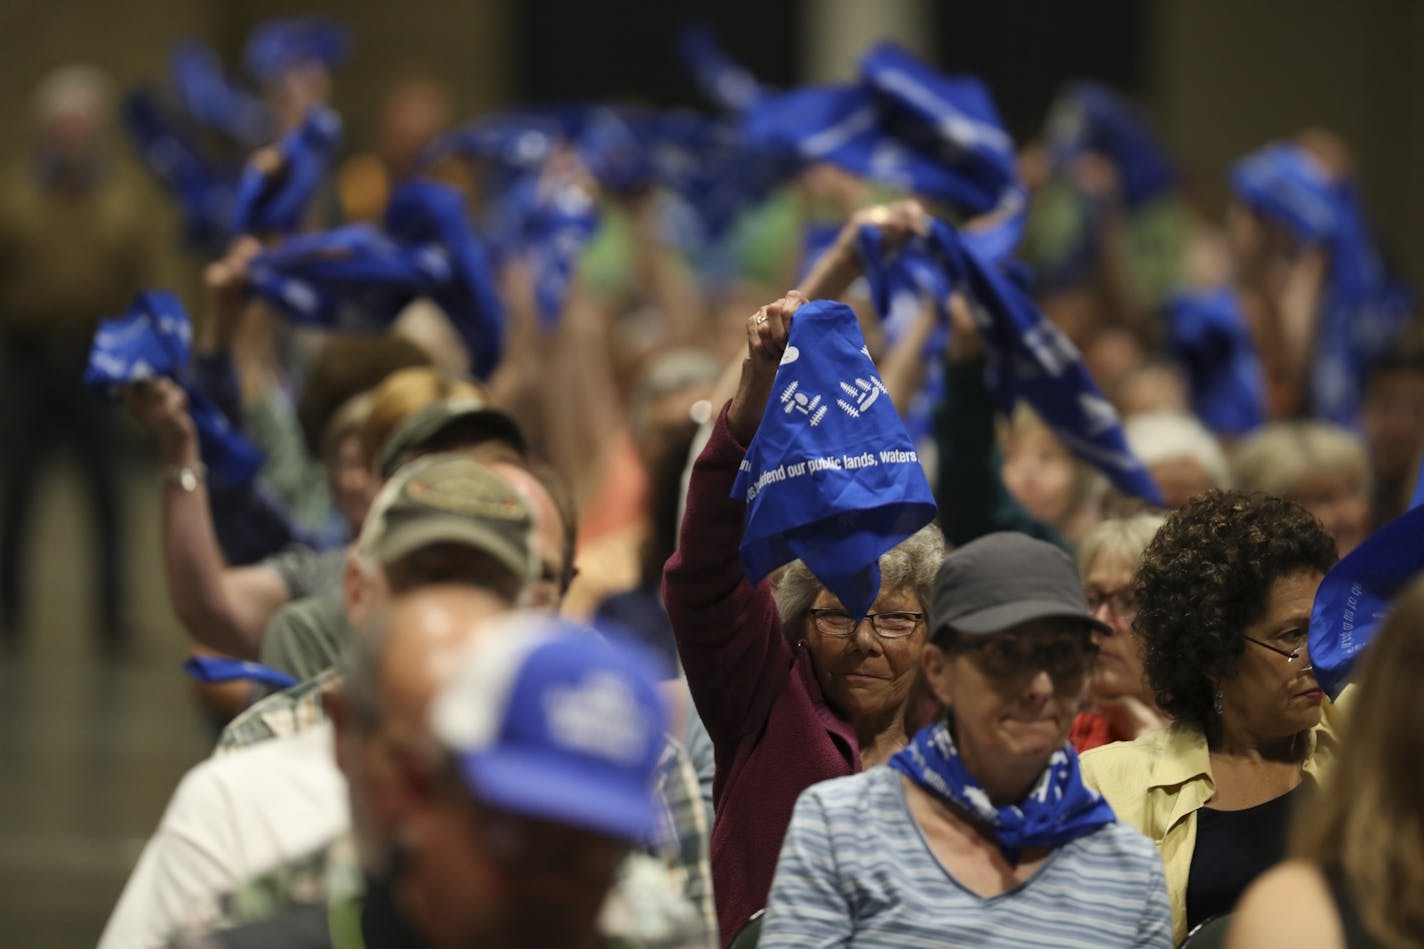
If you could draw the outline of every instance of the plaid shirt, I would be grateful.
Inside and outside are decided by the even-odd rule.
[[[663,748],[655,776],[661,806],[659,852],[677,887],[701,917],[709,944],[716,944],[716,919],[709,862],[710,834],[696,769],[683,744],[668,736]],[[326,720],[324,697],[343,682],[339,671],[333,667],[290,689],[263,698],[235,718],[224,730],[213,754],[224,754],[268,739],[289,736]],[[309,863],[304,872],[284,879],[282,871],[256,885],[256,890],[271,900],[273,888],[291,887],[292,902],[306,902],[317,866]]]

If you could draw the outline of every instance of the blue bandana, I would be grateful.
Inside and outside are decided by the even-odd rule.
[[[200,149],[167,115],[152,92],[141,90],[130,95],[123,105],[124,125],[138,152],[142,162],[179,204],[185,240],[198,248],[218,254],[227,243],[237,176],[236,170],[223,169],[208,160]]]
[[[925,791],[987,825],[1005,858],[1015,865],[1025,847],[1055,848],[1117,821],[1113,811],[1100,794],[1083,784],[1077,755],[1068,742],[1052,755],[1041,778],[1024,800],[1015,805],[994,806],[988,794],[960,760],[948,723],[941,722],[922,728],[905,748],[892,757],[887,765],[910,779]]]
[[[1258,213],[1286,227],[1303,243],[1326,246],[1330,260],[1311,375],[1311,397],[1317,415],[1338,424],[1355,425],[1364,378],[1368,367],[1394,344],[1413,310],[1408,292],[1389,275],[1369,234],[1356,189],[1350,181],[1331,181],[1303,148],[1290,144],[1276,144],[1262,149],[1237,163],[1230,176],[1236,197]]]
[[[880,44],[862,59],[860,81],[854,85],[809,87],[763,97],[745,115],[744,132],[749,142],[769,152],[768,160],[831,163],[859,176],[924,196],[974,216],[999,211],[1019,217],[1026,206],[1017,175],[1013,145],[982,82],[972,77],[943,77],[891,44]]]
[[[1037,308],[1022,287],[999,270],[986,255],[1002,244],[979,242],[936,219],[927,238],[915,238],[887,261],[877,235],[861,235],[860,249],[874,297],[887,298],[886,286],[920,286],[941,309],[947,304],[947,288],[962,288],[973,303],[986,355],[986,382],[1006,414],[1024,399],[1076,456],[1101,470],[1119,490],[1161,506],[1162,498],[1149,473],[1128,447],[1117,414],[1085,369],[1076,348]],[[923,269],[927,259],[939,270],[944,284],[929,283],[907,271]]]
[[[384,329],[404,307],[448,271],[448,261],[437,253],[421,256],[370,225],[352,225],[325,232],[295,236],[258,254],[249,268],[249,284],[253,293],[276,307],[286,318],[299,325],[346,331],[378,331]]]
[[[773,398],[741,465],[731,495],[748,503],[741,558],[746,575],[756,582],[790,560],[800,559],[853,616],[864,616],[881,590],[878,558],[936,517],[935,501],[914,449],[868,353],[853,310],[839,302],[817,301],[801,307],[793,317],[787,349],[776,376]]]
[[[678,36],[678,51],[683,63],[690,71],[701,93],[709,100],[725,110],[739,112],[751,107],[766,94],[762,86],[748,70],[729,56],[720,46],[712,30],[706,24],[698,23],[684,28]]]
[[[188,658],[183,664],[184,672],[197,681],[208,683],[218,683],[236,681],[250,681],[279,690],[290,688],[298,684],[298,680],[286,673],[259,663],[217,656],[195,655]]]
[[[385,223],[388,233],[412,249],[421,272],[430,272],[441,257],[446,264],[427,289],[448,317],[470,355],[473,374],[480,379],[487,379],[502,358],[505,335],[503,306],[497,293],[490,260],[466,213],[463,195],[455,188],[429,181],[411,181],[400,186],[392,196]]]
[[[1193,412],[1215,433],[1235,437],[1252,431],[1265,422],[1265,380],[1259,358],[1234,288],[1223,287],[1213,290],[1183,290],[1170,297],[1165,303],[1170,351],[1188,372]]]
[[[1315,596],[1309,630],[1309,653],[1317,681],[1330,698],[1335,700],[1348,682],[1359,654],[1367,647],[1390,608],[1392,600],[1424,567],[1424,507],[1415,507],[1381,527],[1335,565],[1323,578]]]
[[[232,485],[249,483],[263,464],[262,455],[233,429],[214,401],[191,381],[188,371],[191,348],[191,324],[176,296],[163,290],[140,293],[128,313],[117,319],[103,321],[96,334],[84,378],[85,385],[115,398],[127,384],[163,376],[174,378],[184,389],[197,433],[202,460],[214,477]]]
[[[1061,174],[1082,154],[1096,153],[1107,157],[1117,171],[1124,198],[1129,207],[1136,208],[1172,191],[1178,182],[1172,164],[1143,115],[1129,102],[1105,86],[1090,82],[1072,83],[1058,98],[1050,114],[1047,132],[1055,167]]]
[[[256,256],[248,272],[252,291],[278,308],[290,320],[301,325],[351,331],[378,331],[385,328],[416,296],[430,296],[441,306],[470,353],[474,375],[485,379],[503,354],[503,314],[484,250],[466,218],[460,192],[447,186],[420,181],[404,183],[392,197],[384,231],[365,225],[352,225],[321,233],[298,235]]]
[[[276,174],[268,174],[251,165],[244,171],[239,183],[233,209],[233,233],[283,234],[298,230],[301,218],[320,184],[341,137],[342,123],[338,114],[326,107],[312,107],[298,127],[284,136],[278,145],[282,166]]]
[[[582,189],[570,184],[555,190],[552,194],[537,202],[525,224],[525,252],[534,276],[536,309],[541,327],[549,329],[556,325],[563,311],[569,288],[580,255],[597,230],[599,222],[597,206]]]
[[[315,61],[333,70],[350,56],[351,36],[346,28],[332,21],[316,17],[301,18],[268,20],[260,24],[249,37],[244,52],[244,64],[253,79],[263,85],[278,81],[287,70]]]
[[[234,142],[248,149],[254,148],[270,139],[274,122],[273,114],[263,101],[240,87],[225,75],[218,58],[211,48],[198,41],[187,41],[174,47],[170,55],[170,80],[179,101],[186,112],[197,122],[218,131]]]

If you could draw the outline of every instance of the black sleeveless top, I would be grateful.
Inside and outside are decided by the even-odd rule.
[[[1230,913],[1246,888],[1261,874],[1284,858],[1287,847],[1287,835],[1292,808],[1307,795],[1308,781],[1303,781],[1289,792],[1257,806],[1235,811],[1224,811],[1203,807],[1197,811],[1196,839],[1186,888],[1186,910],[1188,931],[1211,918]]]

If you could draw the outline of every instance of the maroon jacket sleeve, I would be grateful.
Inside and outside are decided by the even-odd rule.
[[[778,612],[768,583],[753,585],[743,573],[738,552],[743,533],[747,504],[729,496],[746,449],[729,434],[725,405],[692,471],[678,549],[664,567],[663,596],[694,702],[713,742],[725,748],[764,724],[775,696],[781,692],[791,671],[792,653],[783,636]]]

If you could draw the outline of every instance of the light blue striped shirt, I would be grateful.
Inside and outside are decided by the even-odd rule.
[[[809,788],[798,799],[779,859],[759,949],[853,945],[863,947],[1027,947],[1172,947],[1172,921],[1162,863],[1153,845],[1137,831],[1118,822],[1056,848],[1030,880],[993,898],[982,898],[960,885],[939,863],[910,812],[900,773],[880,766],[860,774],[826,781]]]

